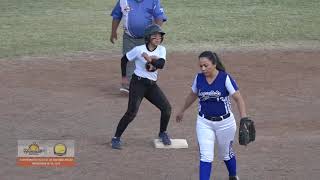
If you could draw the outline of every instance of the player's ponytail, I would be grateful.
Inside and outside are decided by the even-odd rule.
[[[224,72],[226,71],[225,68],[220,59],[216,53],[211,51],[206,51],[202,52],[199,56],[199,58],[204,57],[209,59],[212,63],[216,65],[216,69],[220,71],[224,71]]]
[[[213,53],[214,58],[215,56],[216,62],[216,69],[218,69],[220,71],[224,71],[225,72],[226,71],[225,68],[220,59],[216,53]]]

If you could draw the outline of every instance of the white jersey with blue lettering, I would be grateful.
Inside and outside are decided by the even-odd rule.
[[[229,96],[236,92],[238,90],[238,86],[230,75],[223,71],[218,71],[218,75],[217,75],[215,80],[210,84],[207,82],[206,78],[203,73],[198,73],[195,78],[192,87],[192,91],[198,95],[199,101],[199,112],[207,116],[221,116],[226,114],[231,113],[231,104]]]
[[[156,49],[152,51],[149,51],[145,44],[143,45],[137,46],[135,47],[126,54],[127,59],[130,61],[134,61],[135,63],[136,69],[135,67],[134,74],[136,74],[138,76],[149,79],[155,81],[157,80],[158,72],[157,70],[153,72],[148,72],[145,67],[145,66],[147,62],[142,55],[144,52],[148,54],[148,56],[156,56],[159,58],[165,59],[166,61],[166,50],[164,46],[160,45],[158,45]]]

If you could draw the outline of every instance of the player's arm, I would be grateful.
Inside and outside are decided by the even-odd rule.
[[[152,60],[151,64],[158,69],[163,69],[166,61],[166,50],[164,46],[163,48],[161,48],[159,55],[159,57],[157,57],[151,56]]]
[[[121,70],[122,78],[126,77],[126,70],[128,59],[126,55],[126,53],[121,59]]]
[[[166,57],[166,52],[165,48],[162,48],[160,51],[159,57],[157,56],[149,56],[145,53],[142,54],[142,55],[147,61],[151,63],[151,65],[155,67],[157,69],[163,69],[166,61],[165,59]]]
[[[190,91],[190,92],[186,98],[183,108],[179,111],[183,113],[195,102],[195,101],[198,97],[197,94],[196,94],[192,91]]]
[[[197,94],[192,91],[190,91],[190,92],[186,99],[183,107],[179,112],[176,117],[176,121],[179,122],[181,122],[183,118],[184,113],[195,101],[198,97]]]
[[[242,96],[239,91],[236,91],[232,96],[232,97],[235,101],[237,105],[239,113],[240,113],[240,117],[242,118],[247,117],[246,111],[246,107],[243,99]]]
[[[198,97],[198,89],[197,84],[198,74],[194,79],[191,89],[191,90],[185,101],[183,108],[180,110],[176,117],[176,121],[179,122],[181,122],[183,118],[184,113],[193,103]]]
[[[158,69],[163,69],[163,68],[165,64],[165,59],[161,58],[158,59],[153,61],[152,60],[151,64]]]
[[[236,83],[233,78],[228,75],[226,79],[226,81],[225,85],[229,93],[235,101],[237,105],[241,118],[246,117],[247,117],[245,104],[243,99],[241,95],[238,87]]]
[[[135,46],[133,49],[128,52],[124,55],[123,56],[121,59],[121,73],[123,78],[126,77],[126,69],[128,61],[132,61],[135,60],[135,59],[137,56],[139,52],[139,51]]]

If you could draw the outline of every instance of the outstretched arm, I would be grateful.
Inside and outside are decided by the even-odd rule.
[[[184,113],[194,102],[197,98],[197,94],[195,94],[192,90],[187,97],[186,99],[183,107],[179,112],[176,117],[176,121],[179,122],[181,122],[183,118]]]
[[[236,91],[232,96],[236,103],[240,114],[241,119],[242,118],[247,117],[245,104],[243,99],[239,91]]]

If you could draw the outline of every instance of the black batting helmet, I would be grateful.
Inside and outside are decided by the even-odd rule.
[[[162,41],[163,39],[163,35],[164,37],[165,33],[161,28],[160,26],[156,24],[151,24],[153,25],[148,25],[150,26],[146,27],[144,34],[145,41],[147,44],[150,40],[150,36],[154,34],[160,33],[162,37]]]

